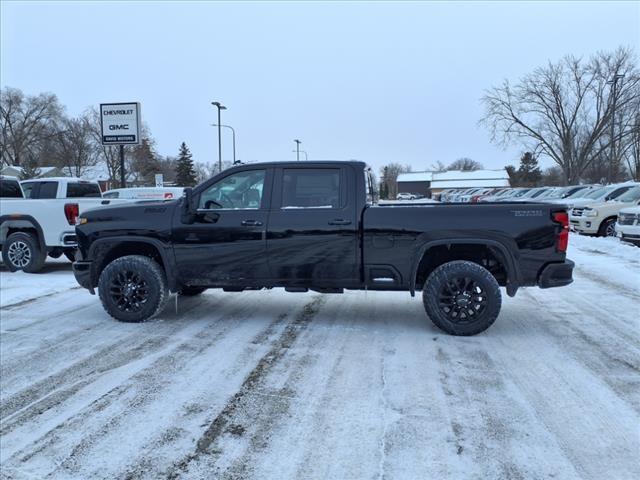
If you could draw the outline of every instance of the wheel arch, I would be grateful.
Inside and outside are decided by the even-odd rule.
[[[46,250],[46,244],[42,228],[36,219],[29,215],[17,214],[19,215],[6,215],[0,216],[0,245],[4,243],[10,234],[17,232],[35,233],[38,242],[41,249]]]
[[[486,239],[453,238],[451,239],[444,239],[434,240],[427,242],[420,247],[413,262],[413,268],[410,279],[410,294],[415,297],[415,291],[418,284],[420,275],[425,277],[432,271],[440,265],[448,261],[459,260],[466,260],[475,261],[471,258],[449,258],[439,263],[438,262],[431,264],[426,261],[430,252],[433,252],[435,248],[441,250],[444,248],[450,251],[453,249],[469,246],[476,251],[483,248],[492,255],[504,270],[505,277],[504,282],[508,296],[514,296],[520,284],[520,272],[516,261],[513,255],[507,246],[496,240]],[[424,270],[426,265],[427,271]]]
[[[97,286],[98,279],[103,269],[112,261],[118,258],[129,255],[141,255],[150,257],[157,261],[164,271],[170,291],[174,292],[177,288],[173,257],[171,250],[165,243],[157,239],[141,237],[108,237],[110,238],[100,239],[92,243],[88,253],[88,258],[93,259],[92,266],[91,280],[93,287]]]

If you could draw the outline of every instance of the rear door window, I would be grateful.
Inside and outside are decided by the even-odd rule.
[[[31,198],[46,199],[52,199],[57,197],[58,183],[54,181],[52,182],[38,182],[38,189],[32,191]]]
[[[102,197],[100,189],[98,185],[93,183],[86,183],[82,182],[80,183],[68,183],[67,188],[66,197],[69,198],[97,197]]]
[[[282,191],[282,208],[286,209],[309,208],[339,208],[343,206],[345,195],[342,194],[341,181],[341,170],[337,168],[296,168],[283,170]]]

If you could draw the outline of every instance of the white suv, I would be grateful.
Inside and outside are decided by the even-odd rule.
[[[575,231],[585,234],[604,236],[615,236],[615,226],[618,214],[623,208],[632,207],[640,204],[640,186],[635,186],[614,200],[589,204],[583,207],[579,205],[570,210],[570,225]]]
[[[620,210],[615,228],[616,234],[622,241],[633,243],[635,245],[640,247],[640,207],[632,207],[626,208]]]

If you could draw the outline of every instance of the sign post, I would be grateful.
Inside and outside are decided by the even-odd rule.
[[[119,145],[120,161],[120,179],[122,188],[126,188],[126,180],[124,160],[124,145],[139,144],[140,140],[140,104],[136,102],[130,102],[128,103],[118,103],[100,104],[101,135],[102,145]]]

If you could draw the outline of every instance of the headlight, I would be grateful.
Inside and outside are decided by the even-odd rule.
[[[78,217],[76,223],[76,225],[80,225],[84,224],[88,222],[88,219],[85,217]]]
[[[584,213],[584,216],[590,217],[594,217],[598,216],[598,212],[597,209],[585,209],[583,213]]]

